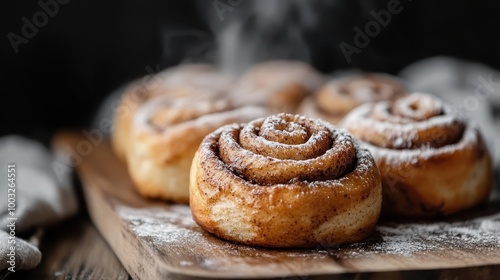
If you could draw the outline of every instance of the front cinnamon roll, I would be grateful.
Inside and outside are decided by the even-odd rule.
[[[334,79],[327,83],[313,96],[306,98],[299,108],[299,113],[309,116],[323,119],[335,124],[339,123],[343,117],[356,107],[367,102],[373,102],[387,100],[393,100],[406,95],[406,88],[396,78],[389,75],[372,73],[358,76]]]
[[[431,216],[452,214],[480,203],[488,198],[492,185],[492,164],[490,156],[480,133],[476,127],[458,116],[448,107],[435,97],[424,94],[413,94],[392,102],[382,102],[364,105],[356,109],[347,116],[341,125],[345,127],[356,137],[363,141],[371,152],[377,163],[383,178],[384,200],[383,211],[388,214],[411,216]]]
[[[281,114],[258,119],[246,124],[237,124],[225,126],[205,137],[193,159],[190,181],[190,204],[195,221],[206,230],[223,239],[249,245],[271,247],[310,247],[322,244],[336,244],[360,241],[372,232],[378,219],[381,207],[381,180],[379,172],[369,152],[358,145],[350,135],[326,122],[298,115]]]

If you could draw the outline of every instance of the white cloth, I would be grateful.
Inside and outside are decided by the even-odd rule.
[[[76,196],[70,182],[70,174],[67,173],[57,176],[52,165],[54,159],[48,150],[41,144],[18,136],[9,136],[0,138],[0,243],[0,272],[10,267],[8,254],[11,246],[15,245],[16,262],[16,270],[33,268],[40,262],[41,254],[37,247],[37,238],[30,238],[37,235],[28,236],[29,240],[22,240],[19,236],[25,237],[35,230],[45,225],[59,221],[75,213],[78,208]],[[8,189],[7,166],[12,163],[16,165],[15,177],[15,215],[11,216],[8,210]],[[10,216],[15,218],[15,233],[16,237],[15,244],[9,243],[10,229],[6,226],[14,220],[9,220]]]

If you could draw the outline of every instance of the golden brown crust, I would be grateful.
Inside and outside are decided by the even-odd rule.
[[[266,109],[255,107],[237,107],[231,101],[226,99],[229,90],[233,85],[233,79],[218,72],[210,65],[200,64],[188,64],[175,67],[130,85],[123,97],[115,117],[115,125],[112,139],[113,147],[117,156],[125,160],[131,177],[137,190],[144,196],[169,200],[181,203],[187,203],[189,194],[189,170],[193,155],[205,135],[226,124],[234,122],[243,122],[270,114]]]
[[[255,118],[265,116],[270,113],[265,109],[260,107],[246,107],[236,108],[229,101],[216,99],[211,95],[194,98],[179,98],[173,99],[168,96],[158,96],[148,101],[140,107],[136,113],[130,137],[131,145],[127,155],[127,161],[131,178],[144,196],[167,199],[177,202],[187,202],[189,195],[189,173],[190,163],[197,148],[206,135],[224,125],[236,122],[245,122]]]
[[[327,83],[313,96],[306,98],[299,107],[298,112],[305,115],[326,120],[334,124],[339,123],[343,117],[356,107],[364,103],[385,100],[392,100],[406,95],[406,90],[402,84],[395,78],[389,75],[373,73],[352,77],[334,79]]]
[[[478,204],[488,199],[492,185],[492,162],[484,142],[477,128],[457,116],[440,101],[429,95],[414,94],[391,103],[385,102],[364,105],[356,109],[347,116],[341,125],[345,127],[356,137],[363,141],[374,157],[382,175],[384,192],[384,204],[383,211],[388,214],[410,216],[424,216],[449,215]]]
[[[126,89],[115,112],[113,132],[111,137],[113,150],[118,158],[126,161],[126,154],[129,146],[129,142],[133,120],[138,108],[143,104],[152,98],[163,95],[173,98],[182,98],[191,97],[199,95],[220,95],[224,94],[232,87],[235,82],[233,78],[219,73],[213,66],[206,64],[183,64],[166,70],[154,75],[149,75],[142,78],[131,83]]]
[[[316,91],[324,82],[323,76],[317,71],[306,63],[295,61],[271,61],[257,64],[251,67],[241,78],[233,93],[236,101],[245,104],[265,105],[274,112],[295,112],[297,107],[305,97]]]
[[[190,204],[195,221],[206,230],[224,239],[249,245],[271,247],[311,247],[321,245],[347,243],[360,241],[372,232],[378,219],[381,206],[381,183],[380,175],[369,152],[358,146],[350,136],[323,121],[313,120],[297,115],[280,114],[266,119],[259,119],[246,124],[225,126],[210,134],[204,139],[193,160],[190,181]]]

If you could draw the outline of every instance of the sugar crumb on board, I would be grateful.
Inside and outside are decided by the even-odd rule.
[[[378,237],[371,240],[369,239],[365,242],[349,245],[336,249],[338,253],[342,253],[342,258],[359,257],[364,257],[373,254],[384,254],[404,256],[420,255],[430,251],[434,252],[451,250],[488,253],[489,251],[498,253],[500,250],[500,212],[490,216],[482,217],[466,221],[454,222],[414,223],[379,225],[374,234]]]
[[[491,215],[462,221],[450,222],[442,221],[438,222],[392,223],[383,223],[377,226],[375,233],[362,242],[336,247],[320,246],[312,250],[289,250],[281,252],[291,258],[299,257],[306,258],[328,254],[342,259],[359,258],[364,258],[376,255],[389,255],[405,257],[420,256],[430,253],[435,257],[440,252],[446,253],[451,251],[460,252],[468,252],[479,257],[487,258],[489,253],[500,257],[500,212]],[[130,230],[137,236],[152,240],[156,246],[162,246],[158,243],[174,245],[180,241],[190,240],[194,242],[206,242],[207,251],[215,247],[226,250],[230,255],[244,257],[276,257],[274,252],[268,255],[271,251],[261,248],[256,248],[219,241],[215,242],[205,234],[193,221],[188,206],[169,206],[169,212],[162,208],[150,209],[142,209],[123,207],[117,211],[124,221],[128,221]]]

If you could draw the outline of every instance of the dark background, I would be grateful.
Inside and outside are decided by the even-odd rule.
[[[89,124],[100,103],[110,92],[130,80],[184,61],[214,60],[213,53],[216,49],[215,38],[219,31],[236,22],[242,23],[243,31],[262,45],[278,46],[278,51],[259,56],[258,60],[275,57],[287,37],[290,25],[300,31],[310,54],[309,62],[325,73],[351,67],[394,73],[416,60],[437,55],[447,55],[477,61],[500,69],[500,1],[444,1],[400,0],[405,10],[392,18],[389,25],[358,55],[352,55],[353,63],[347,63],[339,47],[340,41],[353,44],[354,26],[364,27],[371,18],[370,11],[385,9],[388,1],[308,1],[316,24],[302,27],[303,10],[284,1],[278,4],[288,7],[277,20],[260,22],[255,6],[260,4],[247,0],[226,14],[225,20],[218,20],[213,1],[168,1],[164,0],[122,1],[73,0],[66,4],[60,4],[58,13],[48,21],[28,43],[19,45],[19,53],[15,53],[7,36],[11,32],[21,35],[23,24],[21,18],[26,17],[31,21],[34,14],[42,9],[36,1],[17,0],[2,3],[0,11],[0,79],[2,96],[1,125],[0,135],[21,134],[47,143],[54,132],[60,129],[83,127]]]

